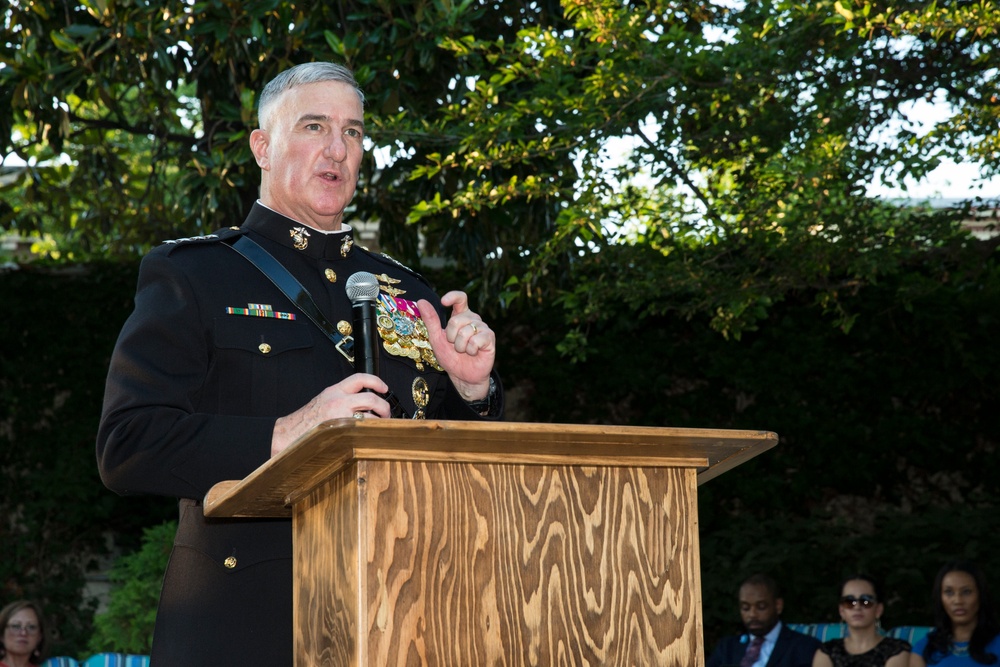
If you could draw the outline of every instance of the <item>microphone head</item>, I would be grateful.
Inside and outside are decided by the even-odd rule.
[[[376,301],[379,294],[379,285],[374,274],[364,271],[360,271],[351,275],[347,280],[345,286],[346,293],[351,302],[355,303],[359,301]]]

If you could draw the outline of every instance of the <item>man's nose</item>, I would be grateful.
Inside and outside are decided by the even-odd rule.
[[[332,160],[339,162],[345,160],[347,152],[346,144],[342,135],[335,133],[326,146],[325,152]]]

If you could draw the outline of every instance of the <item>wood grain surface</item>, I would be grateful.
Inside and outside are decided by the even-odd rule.
[[[571,466],[364,460],[348,466],[296,505],[294,516],[296,548],[296,667],[346,665],[653,665],[701,667],[703,663],[695,468]]]
[[[232,517],[290,517],[293,505],[340,469],[359,459],[446,462],[647,467],[696,467],[699,485],[774,447],[779,440],[773,432],[685,428],[417,420],[348,419],[325,422],[241,481],[221,482],[212,488],[204,499],[205,516]]]

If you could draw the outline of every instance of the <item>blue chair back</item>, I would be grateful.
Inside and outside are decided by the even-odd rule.
[[[889,631],[887,635],[901,639],[910,643],[911,647],[928,634],[933,629],[928,626],[899,626]]]
[[[82,663],[81,667],[149,667],[150,661],[149,656],[117,653],[100,653],[92,656]]]
[[[40,667],[80,667],[80,666],[77,660],[71,657],[65,656],[57,656],[49,658],[42,663]]]
[[[823,623],[809,624],[789,623],[787,626],[796,631],[816,638],[823,642],[844,637],[846,630],[846,626],[842,623]]]

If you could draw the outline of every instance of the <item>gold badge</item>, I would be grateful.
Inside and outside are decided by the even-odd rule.
[[[401,280],[392,278],[384,273],[376,275],[377,280],[381,283],[386,283],[379,285],[380,290],[393,297],[399,296],[406,293],[406,290],[394,287],[394,285],[399,284]]]
[[[399,296],[406,293],[406,291],[401,289],[390,286],[384,285],[380,285],[380,290],[394,297]]]
[[[411,389],[413,401],[417,407],[422,409],[428,406],[430,398],[429,386],[425,378],[418,376],[413,381]]]
[[[346,258],[348,254],[353,246],[354,242],[352,235],[347,235],[344,239],[341,246],[340,250],[342,257]]]
[[[327,280],[332,283],[336,283],[337,279],[337,276],[334,270],[329,268],[325,270],[324,274]]]
[[[303,227],[296,227],[289,230],[290,236],[292,239],[294,248],[298,250],[305,250],[308,246],[308,238],[310,235],[307,229]]]

